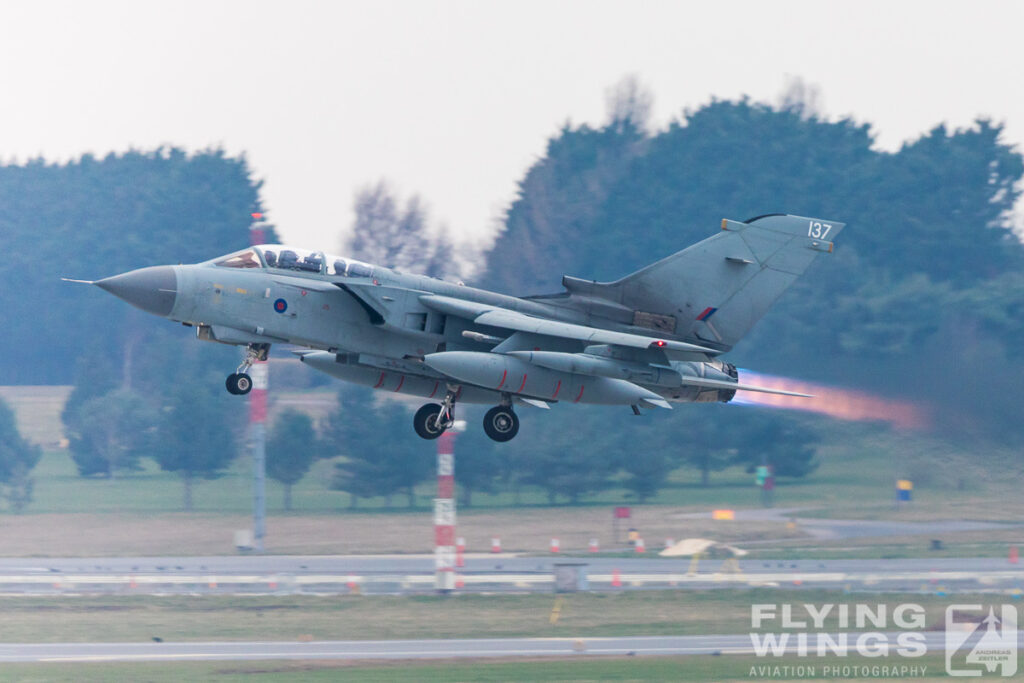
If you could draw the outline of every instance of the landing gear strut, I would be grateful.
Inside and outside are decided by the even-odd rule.
[[[454,423],[454,409],[458,393],[458,388],[453,389],[449,384],[447,392],[442,404],[433,403],[422,406],[416,413],[414,417],[414,429],[421,438],[431,440],[437,438]]]
[[[267,360],[270,344],[248,344],[245,358],[235,371],[226,378],[225,386],[228,392],[235,395],[244,395],[249,393],[253,387],[253,383],[248,371],[255,362]]]
[[[519,419],[510,405],[500,405],[492,408],[485,414],[483,422],[484,430],[488,437],[497,442],[505,442],[510,440],[517,434],[519,427]]]

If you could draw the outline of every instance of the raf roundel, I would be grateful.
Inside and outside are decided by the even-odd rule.
[[[282,298],[278,298],[274,303],[274,310],[279,313],[283,313],[287,310],[288,306],[287,302]]]

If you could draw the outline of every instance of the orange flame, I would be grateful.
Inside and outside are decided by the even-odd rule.
[[[878,397],[868,393],[775,376],[740,370],[741,383],[781,390],[810,394],[813,398],[807,398],[742,391],[738,391],[733,402],[741,404],[766,406],[790,410],[797,410],[816,413],[847,421],[885,421],[900,429],[917,429],[925,427],[928,422],[925,412],[917,405],[903,401]]]

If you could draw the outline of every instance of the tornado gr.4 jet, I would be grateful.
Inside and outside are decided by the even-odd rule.
[[[91,283],[146,311],[196,328],[199,339],[246,347],[245,361],[226,379],[227,391],[243,396],[253,387],[247,370],[276,343],[295,345],[303,363],[342,380],[429,400],[415,414],[413,427],[420,437],[433,440],[453,424],[457,402],[494,404],[484,417],[484,432],[497,442],[513,439],[519,428],[517,404],[546,408],[555,403],[622,405],[639,414],[641,408],[666,408],[677,402],[729,402],[738,390],[801,395],[742,384],[735,366],[718,358],[733,347],[819,255],[830,253],[844,223],[771,213],[742,222],[723,219],[719,233],[612,283],[564,277],[564,292],[549,295],[514,297],[314,251],[279,245],[256,246],[198,264],[142,268]]]

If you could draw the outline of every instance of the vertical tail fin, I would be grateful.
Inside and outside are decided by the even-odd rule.
[[[726,351],[737,343],[819,255],[831,253],[834,239],[844,227],[844,223],[782,214],[769,214],[741,222],[723,220],[721,232],[621,279],[611,283],[587,283],[588,294],[620,304],[634,311],[633,325],[655,329]],[[581,281],[569,277],[565,282],[569,290],[585,286]]]

